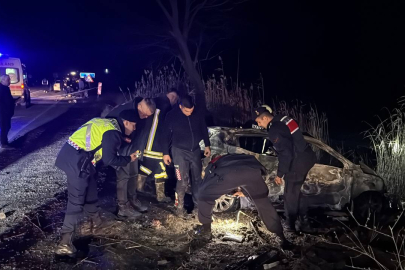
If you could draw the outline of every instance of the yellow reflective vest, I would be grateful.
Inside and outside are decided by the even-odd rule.
[[[94,118],[86,123],[77,130],[69,139],[68,143],[77,149],[82,149],[88,152],[93,150],[101,145],[103,136],[104,133],[111,130],[116,130],[122,132],[116,119]],[[95,153],[93,163],[94,164],[102,159],[102,148]]]

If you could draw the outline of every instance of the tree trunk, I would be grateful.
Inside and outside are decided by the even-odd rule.
[[[176,41],[178,45],[181,58],[183,66],[191,81],[196,89],[196,103],[200,106],[206,111],[205,87],[200,76],[193,60],[190,53],[187,43],[179,29],[175,29],[172,34]]]

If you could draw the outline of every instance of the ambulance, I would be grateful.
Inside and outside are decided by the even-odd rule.
[[[28,108],[31,102],[30,92],[27,83],[27,74],[26,69],[24,64],[22,64],[19,58],[12,58],[7,56],[0,53],[0,75],[9,75],[11,83],[10,87],[11,93],[14,99],[22,99],[18,102],[24,102]]]

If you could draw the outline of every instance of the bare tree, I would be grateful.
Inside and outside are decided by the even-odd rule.
[[[198,36],[197,41],[190,38],[190,34],[194,26],[197,26],[196,18],[204,12],[208,12],[211,10],[220,10],[224,12],[231,10],[236,5],[246,1],[246,0],[239,1],[227,0],[165,0],[162,2],[161,0],[157,0],[157,2],[169,23],[170,28],[169,32],[176,45],[178,53],[177,56],[180,60],[184,69],[188,75],[191,83],[194,85],[196,92],[196,101],[201,104],[206,108],[206,104],[204,92],[205,88],[199,72],[198,73],[197,65],[201,51],[201,47],[203,42],[203,36],[201,28],[198,35],[194,34],[193,36]],[[212,47],[208,49],[205,59],[207,59]]]

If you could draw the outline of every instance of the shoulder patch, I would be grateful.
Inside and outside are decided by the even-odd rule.
[[[293,119],[287,116],[284,117],[279,121],[282,122],[287,125],[287,126],[289,129],[291,134],[294,134],[298,129],[299,131],[299,127],[296,121]]]

